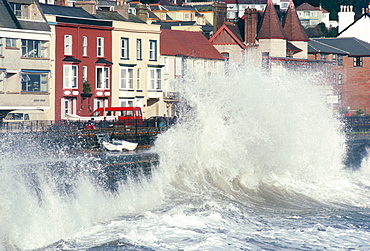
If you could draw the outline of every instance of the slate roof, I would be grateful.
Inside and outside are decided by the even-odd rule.
[[[291,41],[309,41],[309,38],[306,33],[302,26],[298,16],[296,12],[295,6],[291,0],[283,22],[283,28],[288,40]]]
[[[129,21],[117,12],[115,11],[97,11],[95,15],[94,16],[100,19],[110,20],[119,21]]]
[[[280,23],[277,13],[273,4],[272,0],[268,0],[261,24],[260,25],[260,29],[257,36],[257,39],[286,39],[286,35]]]
[[[40,3],[40,7],[41,7],[44,14],[55,15],[60,16],[75,17],[84,18],[97,19],[95,16],[82,9],[81,7],[72,7],[55,5],[41,4]]]
[[[204,36],[201,32],[184,31],[176,30],[167,30],[163,29],[165,30],[161,30],[160,43],[160,53],[163,55],[172,55],[170,56],[182,55],[187,57],[202,58],[211,59],[215,59],[224,60],[223,56],[216,50]]]
[[[350,56],[370,56],[370,44],[368,43],[353,37],[346,38],[319,38],[311,39],[308,44],[309,45],[308,50],[309,53],[313,53],[318,52],[332,54],[330,53],[341,54],[347,54]]]
[[[0,17],[1,15],[0,22],[0,27],[5,28],[9,28],[16,29],[21,28],[19,23],[17,19],[11,10],[11,9],[7,1],[5,0],[0,0]]]

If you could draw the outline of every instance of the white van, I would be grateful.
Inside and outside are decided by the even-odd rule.
[[[8,113],[4,119],[3,117],[3,123],[15,123],[30,124],[33,122],[39,121],[40,122],[44,121],[44,122],[48,120],[46,115],[44,111],[38,110],[15,110]]]

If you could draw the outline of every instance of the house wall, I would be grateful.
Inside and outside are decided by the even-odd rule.
[[[264,52],[269,52],[271,58],[272,57],[286,57],[286,40],[284,39],[259,39],[259,51]]]
[[[165,112],[165,105],[163,101],[163,77],[161,76],[161,83],[162,87],[154,90],[150,88],[150,70],[157,69],[163,73],[162,65],[160,63],[160,56],[159,52],[160,44],[160,26],[156,25],[115,21],[113,25],[114,26],[112,44],[113,62],[112,89],[112,106],[121,106],[126,102],[131,101],[134,106],[142,107],[144,118],[156,115],[163,115]],[[121,88],[121,68],[129,68],[133,69],[133,88]],[[129,58],[125,59],[121,57],[121,38],[128,38],[129,44]],[[149,40],[157,41],[156,60],[149,60]],[[142,47],[142,59],[137,59],[136,48],[137,39],[141,39]],[[140,77],[138,74],[138,69],[140,72]]]
[[[22,57],[22,48],[21,39],[47,41],[47,47],[50,45],[50,32],[36,31],[25,31],[17,29],[1,29],[2,49],[2,55],[0,55],[0,68],[3,69],[0,73],[2,76],[2,83],[0,86],[0,110],[7,111],[18,109],[41,109],[48,111],[52,105],[50,98],[50,74],[47,74],[48,78],[47,90],[42,92],[30,91],[22,91],[21,74],[21,70],[33,70],[50,71],[50,50],[47,48],[48,53],[44,58]],[[11,38],[16,39],[16,47],[12,48],[6,47],[6,38]],[[51,114],[49,119],[52,119]]]
[[[227,45],[222,45],[217,44],[213,45],[221,54],[226,53],[230,54],[229,55],[229,59],[230,63],[242,63],[243,59],[243,51],[244,51],[240,46],[235,44]]]
[[[366,31],[370,26],[370,18],[368,15],[364,15],[361,19],[357,20],[356,23],[355,23],[337,37],[355,37],[366,42],[370,43],[370,32],[363,32]]]
[[[112,52],[111,47],[112,41],[111,28],[98,26],[73,24],[59,23],[55,28],[56,43],[55,41],[55,119],[65,119],[65,112],[76,114],[82,116],[89,116],[97,107],[97,102],[101,101],[100,106],[111,106],[111,86],[112,72],[111,65],[99,64],[96,63],[99,58],[112,62]],[[78,65],[77,87],[73,88],[64,88],[64,65]],[[97,89],[97,77],[96,75],[97,67],[109,67],[110,85],[108,89]],[[87,66],[87,78],[92,88],[92,97],[88,98],[81,97],[83,86],[83,66]],[[65,45],[64,40],[64,35],[72,35],[72,55],[64,55],[64,49]],[[104,37],[104,57],[97,57],[97,37]],[[83,56],[82,51],[83,36],[87,36],[87,56]],[[72,63],[63,61],[66,56],[70,56],[82,62]],[[65,101],[70,102],[68,110],[61,104]]]

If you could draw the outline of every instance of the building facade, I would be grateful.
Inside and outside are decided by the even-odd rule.
[[[43,15],[37,2],[29,0],[19,0],[15,1],[2,1],[0,5],[0,14],[1,12],[0,24],[0,118],[5,116],[9,111],[17,109],[37,109],[45,111],[51,120],[53,117],[53,112],[51,112],[53,104],[51,98],[53,87],[51,81],[52,76],[50,65],[50,41],[51,35],[50,28]]]

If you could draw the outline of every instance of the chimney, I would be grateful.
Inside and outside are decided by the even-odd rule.
[[[76,1],[75,3],[75,7],[80,7],[86,11],[91,14],[96,14],[96,6],[97,6],[95,1]]]
[[[252,9],[249,8],[245,9],[244,29],[244,41],[247,46],[252,46],[255,44],[255,40],[257,35],[257,11],[256,9]]]
[[[148,10],[146,6],[146,5],[140,3],[135,6],[136,12],[136,16],[145,22],[147,22],[148,14]]]
[[[221,27],[226,20],[227,7],[226,3],[222,2],[215,2],[213,5],[213,33],[215,34],[217,30]]]
[[[353,6],[352,5],[348,6],[344,5],[341,5],[340,8],[340,12],[338,12],[338,33],[339,33],[349,26],[351,24],[354,22],[354,18],[355,14],[353,10]]]
[[[127,19],[128,19],[128,6],[126,0],[118,0],[117,3],[116,8],[115,6],[115,11],[116,11],[122,16]]]
[[[56,5],[63,6],[68,6],[68,1],[66,0],[56,0]]]

